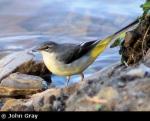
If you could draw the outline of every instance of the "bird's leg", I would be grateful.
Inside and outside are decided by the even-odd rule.
[[[66,84],[67,88],[70,80],[70,76],[65,77],[67,78],[66,82],[67,80]]]
[[[84,79],[84,74],[82,73],[80,74],[81,78],[81,81],[85,80]]]

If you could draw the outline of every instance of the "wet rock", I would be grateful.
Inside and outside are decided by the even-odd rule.
[[[23,74],[19,73],[14,73],[10,75],[6,78],[1,81],[0,86],[4,87],[8,87],[18,89],[35,89],[42,90],[46,88],[47,88],[46,82],[40,77],[36,76]]]
[[[27,53],[27,51],[20,51],[22,52],[17,52],[9,55],[5,57],[0,60],[0,80],[1,80],[5,77],[9,75],[11,73],[18,67],[26,62],[27,62],[33,59],[35,57],[32,55]]]
[[[0,81],[7,76],[12,73],[16,72],[20,72],[26,74],[39,75],[43,75],[49,73],[49,72],[45,66],[43,62],[39,61],[38,61],[35,59],[33,54],[28,52],[31,50],[26,50],[24,51],[16,52],[5,57],[0,60]]]

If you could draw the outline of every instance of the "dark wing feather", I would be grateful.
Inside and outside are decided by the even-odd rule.
[[[62,51],[64,52],[58,52],[60,53],[57,57],[58,60],[59,58],[59,61],[62,61],[66,64],[68,64],[78,59],[87,53],[94,47],[95,47],[96,41],[89,41],[91,42],[87,42],[79,45],[68,44],[70,45],[67,44],[66,46],[65,44],[60,47],[59,50],[60,51],[64,50]]]

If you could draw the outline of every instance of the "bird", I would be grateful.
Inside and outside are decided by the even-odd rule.
[[[84,76],[83,71],[91,65],[96,59],[105,49],[114,38],[124,35],[127,30],[132,27],[138,23],[138,19],[137,19],[131,23],[127,26],[123,28],[115,33],[109,36],[102,40],[97,40],[85,42],[80,44],[62,43],[57,43],[52,41],[48,41],[43,43],[35,49],[32,51],[39,51],[41,54],[43,58],[44,63],[50,72],[51,72],[56,75],[61,76],[66,76],[66,84],[68,87],[68,84],[72,75],[79,75],[81,76],[81,80],[84,80]]]

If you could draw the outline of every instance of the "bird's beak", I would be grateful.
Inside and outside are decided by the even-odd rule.
[[[37,49],[33,49],[32,52],[37,52],[38,50]]]
[[[33,52],[39,52],[40,51],[39,48],[36,48],[31,51]]]
[[[44,47],[37,47],[33,49],[32,52],[38,52],[45,49]]]

